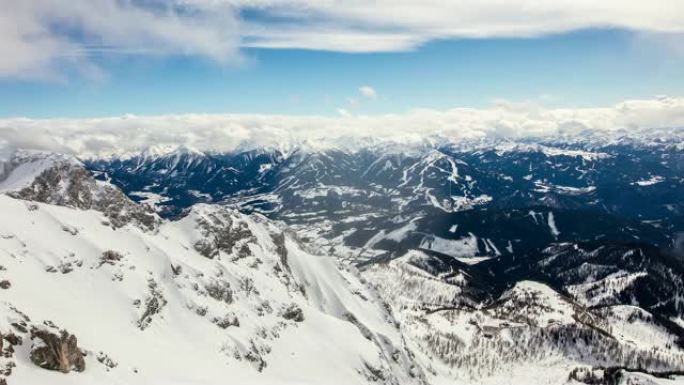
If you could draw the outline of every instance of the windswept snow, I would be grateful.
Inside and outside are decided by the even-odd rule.
[[[577,195],[588,194],[596,191],[596,186],[577,187],[557,185],[545,184],[538,181],[535,184],[534,192],[545,193],[552,192],[565,195]]]
[[[594,152],[582,150],[577,150],[553,147],[537,144],[527,144],[512,142],[500,144],[495,146],[495,150],[500,155],[513,152],[538,152],[550,157],[566,156],[569,157],[578,157],[588,161],[593,161],[612,157],[608,154],[603,152]]]
[[[490,196],[484,194],[479,196],[470,198],[463,196],[452,196],[451,198],[453,203],[452,204],[451,211],[462,211],[474,208],[474,207],[486,204],[492,201],[494,199]]]
[[[560,231],[558,230],[553,212],[549,212],[548,215],[548,225],[551,232],[556,239],[560,235]]]
[[[645,179],[634,182],[634,184],[645,187],[645,186],[649,186],[657,184],[662,182],[666,179],[660,176],[652,176],[651,178],[647,179]]]
[[[128,194],[135,197],[140,198],[140,203],[143,203],[151,205],[156,205],[170,200],[170,199],[161,195],[154,193],[146,191],[136,191]]]
[[[156,231],[144,231],[130,224],[116,230],[102,223],[107,221],[101,213],[28,202],[0,195],[0,260],[3,267],[0,278],[11,282],[11,288],[2,292],[0,332],[17,331],[9,324],[27,316],[29,325],[48,322],[77,335],[79,346],[87,352],[85,372],[66,375],[37,368],[28,361],[28,337],[15,353],[16,365],[9,379],[9,384],[164,384],[169,383],[214,384],[228,378],[231,382],[247,384],[285,383],[300,384],[364,384],[377,372],[400,383],[420,383],[422,375],[412,362],[391,316],[375,298],[375,294],[357,279],[353,273],[339,269],[332,258],[310,254],[262,216],[245,216],[217,206],[198,205],[179,222],[163,222]],[[201,240],[226,236],[218,253],[211,259],[200,252]],[[283,317],[285,310],[291,307],[299,308],[304,316],[300,323]],[[117,363],[112,369],[100,363],[96,357],[101,351]],[[118,259],[102,260],[104,251],[115,250]]]
[[[409,233],[417,230],[417,225],[415,220],[408,223],[400,228],[399,228],[388,233],[385,238],[396,242],[400,242],[404,240]]]
[[[428,236],[423,239],[419,247],[423,249],[434,251],[457,258],[466,257],[473,257],[477,255],[478,251],[478,240],[476,236],[471,233],[469,236],[454,240],[450,239],[447,239],[435,236]]]

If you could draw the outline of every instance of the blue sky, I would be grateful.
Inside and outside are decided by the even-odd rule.
[[[320,49],[312,26],[311,36],[292,38],[284,42],[270,35],[258,37],[253,44],[253,33],[238,33],[242,43],[235,46],[223,43],[231,37],[221,37],[212,47],[203,43],[217,37],[213,29],[195,39],[191,35],[184,41],[150,40],[149,47],[135,45],[116,34],[112,42],[92,50],[90,34],[99,42],[108,38],[107,32],[78,20],[81,31],[76,38],[72,33],[56,41],[71,49],[80,48],[78,55],[55,54],[48,66],[41,63],[41,52],[37,51],[28,64],[49,76],[27,75],[20,64],[0,74],[0,117],[97,117],[127,114],[146,115],[195,113],[245,113],[302,115],[373,114],[402,112],[415,108],[447,109],[457,107],[486,107],[499,100],[539,103],[549,107],[577,107],[608,106],[628,99],[651,98],[659,95],[684,96],[684,55],[678,47],[673,48],[648,29],[646,33],[628,28],[564,27],[542,33],[497,32],[481,37],[473,37],[459,31],[430,35],[408,17],[400,34],[411,42],[369,44],[358,49],[333,39],[319,38],[325,49]],[[347,28],[350,16],[325,9],[326,20],[338,17],[335,28]],[[387,28],[382,24],[382,28],[364,27],[360,42],[370,41]],[[378,94],[374,97],[363,96],[359,91],[361,86],[371,87]],[[164,44],[169,47],[160,53],[139,53]],[[269,27],[273,21],[264,16],[251,19],[262,21]],[[362,18],[363,22],[374,27],[379,21]],[[525,28],[538,28],[531,21]],[[77,57],[74,62],[63,59]]]
[[[99,79],[72,74],[63,79],[45,81],[27,80],[0,80],[0,115],[36,117],[88,117],[126,114],[222,113],[336,114],[339,107],[360,113],[398,112],[417,107],[444,109],[459,106],[483,107],[498,99],[517,101],[531,100],[548,105],[574,106],[609,105],[625,99],[684,94],[684,57],[671,54],[664,49],[640,44],[630,32],[610,30],[590,30],[537,38],[459,39],[433,42],[409,52],[389,53],[346,53],[285,49],[281,50],[245,49],[246,63],[222,65],[201,57],[137,57],[130,55],[100,55],[95,59],[105,73]],[[379,93],[377,98],[369,99],[359,95],[358,88],[364,85],[372,87]]]

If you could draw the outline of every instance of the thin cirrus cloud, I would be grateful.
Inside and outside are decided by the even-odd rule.
[[[332,147],[362,143],[421,143],[432,137],[444,137],[454,141],[509,138],[513,139],[591,136],[609,140],[621,136],[636,139],[645,137],[655,140],[684,140],[684,98],[659,97],[654,99],[625,101],[609,107],[548,109],[531,103],[511,103],[500,101],[488,108],[459,108],[447,110],[420,109],[398,114],[376,115],[371,116],[342,113],[338,117],[231,114],[227,115],[185,115],[131,116],[91,119],[37,119],[17,118],[0,120],[0,152],[6,155],[14,149],[30,149],[62,152],[87,157],[103,156],[139,152],[151,146],[185,146],[207,151],[224,151],[261,146],[285,146],[306,143]]]
[[[374,0],[126,0],[0,0],[0,78],[46,78],[58,76],[67,68],[73,67],[81,71],[97,70],[91,59],[93,55],[122,53],[132,55],[187,55],[207,57],[220,63],[232,63],[241,61],[241,48],[248,47],[275,49],[289,48],[351,52],[379,52],[412,50],[431,40],[455,38],[524,37],[564,32],[586,28],[619,28],[666,36],[677,36],[684,32],[684,2],[677,0],[644,1],[640,0],[561,0],[551,1],[529,0]]]

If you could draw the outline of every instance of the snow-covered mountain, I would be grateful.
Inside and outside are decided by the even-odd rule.
[[[347,257],[363,261],[384,253],[385,235],[394,232],[390,241],[400,242],[407,237],[414,247],[427,240],[426,234],[457,242],[474,237],[478,238],[477,256],[495,256],[511,249],[518,252],[530,246],[543,246],[553,241],[630,240],[644,240],[660,246],[671,246],[678,232],[684,231],[684,207],[679,197],[684,195],[684,151],[671,144],[626,145],[620,142],[597,147],[596,143],[536,143],[501,141],[466,145],[440,141],[401,151],[401,147],[376,146],[356,147],[352,150],[325,148],[260,149],[224,154],[203,154],[181,150],[160,155],[88,160],[85,165],[103,180],[110,180],[135,200],[152,203],[162,215],[173,217],[197,202],[228,204],[244,212],[259,212],[273,219],[283,220],[304,236]],[[537,226],[542,238],[528,236]],[[596,220],[582,221],[585,215],[590,215]]]
[[[245,215],[221,206],[195,205],[180,221],[156,220],[153,227],[143,226],[131,215],[126,223],[112,224],[109,212],[96,205],[85,207],[54,197],[78,187],[77,197],[120,194],[115,187],[86,178],[85,184],[80,178],[85,170],[76,163],[69,163],[70,171],[63,172],[66,165],[59,160],[42,169],[34,168],[36,179],[18,191],[41,191],[40,196],[14,192],[0,196],[0,244],[2,293],[0,331],[5,340],[1,362],[3,379],[11,384],[175,383],[212,384],[227,378],[240,383],[425,383],[425,375],[406,345],[394,319],[375,292],[359,280],[352,268],[341,268],[333,258],[313,254],[290,232],[258,214]],[[142,208],[124,197],[121,205]],[[40,183],[49,175],[59,181],[49,184]],[[56,353],[42,352],[43,346]],[[74,335],[73,344],[65,342]]]
[[[484,206],[503,207],[539,203],[554,207],[589,207],[606,212],[651,219],[669,212],[682,213],[682,208],[671,197],[682,188],[682,151],[676,146],[666,144],[655,147],[613,145],[597,148],[574,145],[557,146],[511,142],[496,142],[489,146],[475,145],[471,147],[444,143],[401,151],[393,147],[363,147],[352,150],[295,148],[285,152],[275,149],[260,149],[222,154],[202,153],[185,149],[154,155],[145,153],[135,156],[129,154],[121,158],[92,159],[85,162],[88,168],[119,186],[128,194],[155,193],[165,198],[160,207],[169,209],[186,207],[197,201],[219,202],[240,197],[242,205],[264,211],[277,207],[282,216],[294,210],[293,206],[313,206],[329,195],[340,196],[339,201],[358,199],[372,200],[379,194],[385,199],[375,199],[384,208],[403,211],[430,206],[449,212]],[[645,194],[657,199],[652,202],[642,202]],[[614,196],[617,189],[623,196]],[[651,216],[645,214],[654,209]]]
[[[0,326],[4,341],[0,371],[9,383],[215,383],[227,377],[239,383],[444,384],[676,383],[684,371],[684,259],[676,247],[679,232],[684,231],[684,151],[668,143],[584,142],[497,142],[466,145],[438,141],[408,148],[393,146],[251,148],[229,153],[206,153],[187,148],[154,148],[142,153],[82,161],[63,155],[20,152],[0,167],[0,204],[0,275],[3,311]],[[67,376],[42,368],[70,371]]]
[[[72,157],[54,154],[32,153],[23,153],[19,152],[8,162],[7,175],[0,183],[0,191],[15,198],[71,207],[83,210],[95,210],[103,212],[114,227],[120,227],[129,222],[133,222],[137,225],[149,229],[153,229],[158,221],[150,208],[136,204],[124,195],[119,189],[108,183],[95,180],[79,161]]]

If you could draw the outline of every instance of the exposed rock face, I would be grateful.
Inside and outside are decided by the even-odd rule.
[[[229,283],[227,281],[215,280],[208,284],[205,288],[208,295],[218,301],[224,302],[227,304],[231,304],[233,301],[233,293]]]
[[[574,369],[569,373],[568,380],[577,383],[591,385],[618,385],[622,384],[635,385],[655,385],[660,382],[652,381],[658,378],[672,380],[671,376],[679,373],[666,372],[653,372],[636,368],[612,367],[579,367]],[[648,375],[653,376],[653,380],[645,377],[644,375]]]
[[[11,376],[16,364],[14,360],[15,353],[15,349],[14,347],[21,344],[21,337],[15,335],[15,334],[11,332],[6,334],[0,334],[0,385],[6,385],[6,381],[5,378]],[[6,340],[7,344],[4,344]]]
[[[117,188],[107,183],[96,181],[91,174],[78,163],[66,161],[57,161],[52,166],[45,169],[29,185],[18,190],[8,192],[9,195],[15,198],[65,206],[85,210],[95,210],[104,213],[114,227],[121,227],[131,222],[144,229],[152,231],[160,221],[151,208],[137,204],[127,197]]]
[[[280,261],[283,266],[289,271],[290,270],[287,259],[288,255],[287,249],[285,246],[285,237],[284,233],[278,233],[274,234],[271,234],[271,238],[276,247],[276,252],[280,257]]]
[[[13,333],[9,333],[3,336],[3,338],[12,346],[21,345],[22,341],[21,337]],[[14,325],[13,325],[13,326],[17,327]]]
[[[284,319],[288,320],[292,320],[296,322],[300,322],[304,321],[304,316],[303,312],[301,308],[295,304],[293,304],[283,309],[283,310],[281,314]]]
[[[105,264],[114,265],[124,257],[119,253],[115,251],[111,250],[106,250],[106,251],[102,253],[100,260],[100,266],[104,265]]]
[[[155,316],[159,314],[168,303],[159,288],[157,283],[153,280],[148,280],[149,295],[145,301],[145,308],[137,323],[139,330],[145,330],[151,324]]]
[[[9,289],[11,287],[11,283],[7,280],[4,280],[0,281],[0,288],[3,289]]]
[[[78,348],[76,337],[65,330],[61,330],[58,335],[46,330],[35,329],[31,331],[31,338],[33,343],[30,355],[31,361],[38,366],[45,369],[59,371],[66,373],[71,371],[82,372],[85,368],[84,353]]]
[[[202,255],[207,258],[212,259],[218,255],[218,248],[213,240],[202,239],[197,241],[194,245],[195,250],[199,252]]]
[[[244,222],[234,222],[229,211],[219,211],[210,214],[197,220],[197,224],[205,238],[199,240],[194,244],[194,248],[201,254],[208,258],[212,259],[219,255],[219,251],[230,255],[235,247],[240,251],[237,258],[249,256],[249,250],[246,244],[255,240],[254,236]]]
[[[236,316],[232,314],[228,314],[222,318],[215,318],[211,321],[215,324],[221,329],[225,329],[232,326],[237,327],[241,326],[239,320]]]

